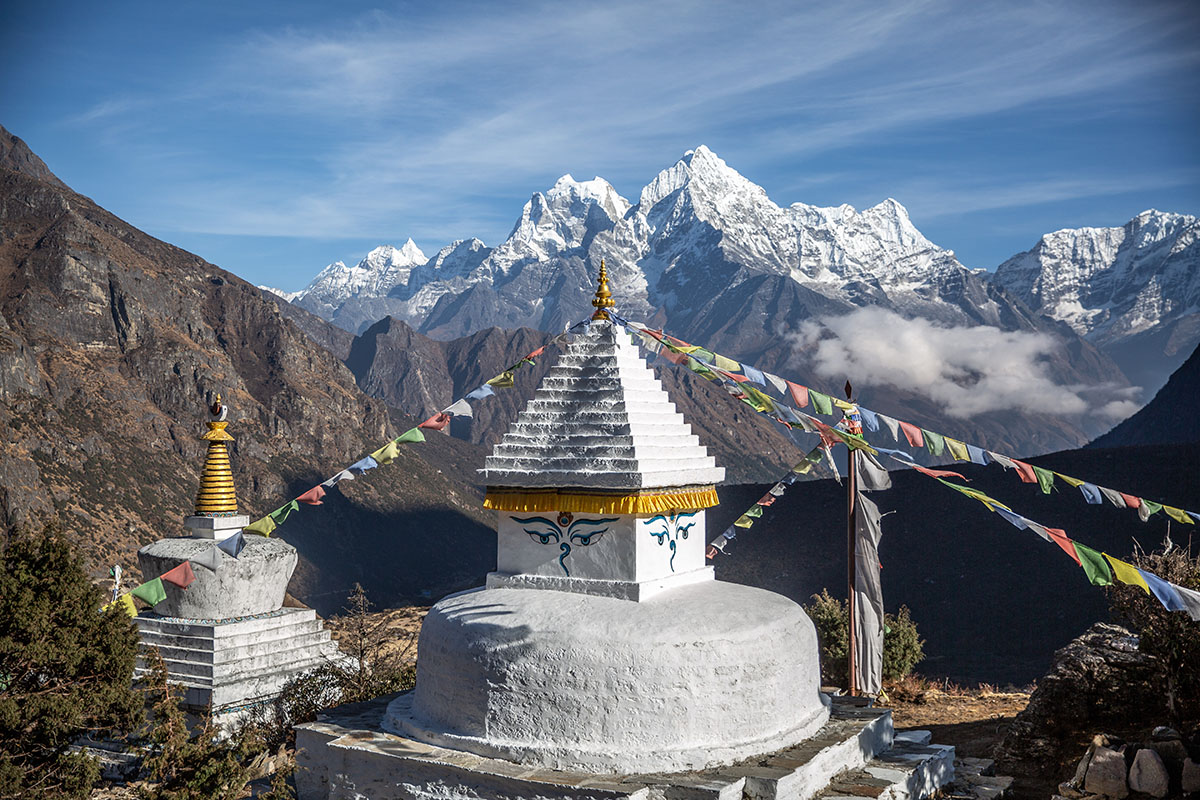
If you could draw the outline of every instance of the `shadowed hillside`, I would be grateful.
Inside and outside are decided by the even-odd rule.
[[[1082,570],[1059,548],[1028,531],[1020,531],[976,502],[913,470],[893,471],[894,488],[870,495],[885,514],[880,552],[885,603],[888,612],[908,604],[926,642],[926,659],[917,671],[958,681],[1024,684],[1045,674],[1054,651],[1085,630],[1092,622],[1107,619],[1105,591],[1089,584]],[[764,587],[803,602],[824,587],[844,598],[846,587],[846,491],[831,480],[794,484],[750,529],[740,534],[715,561],[717,578]],[[945,467],[965,474],[972,484],[1032,520],[1065,530],[1070,537],[1119,557],[1127,557],[1136,541],[1148,549],[1159,545],[1166,534],[1169,520],[1161,513],[1142,523],[1134,511],[1086,504],[1079,491],[1059,482],[1050,497],[995,464],[985,467],[962,463]],[[1072,450],[1029,460],[1034,464],[1192,510],[1200,509],[1200,445]],[[732,486],[719,489],[722,504],[709,515],[710,536],[723,530],[761,495],[766,486]],[[1196,527],[1170,523],[1174,542],[1200,548]]]

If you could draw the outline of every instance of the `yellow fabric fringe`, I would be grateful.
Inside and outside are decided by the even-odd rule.
[[[716,506],[719,500],[713,487],[699,489],[658,494],[615,495],[570,493],[566,492],[506,491],[489,488],[484,499],[484,507],[493,510],[526,512],[541,511],[561,511],[577,513],[626,514],[660,513],[676,510],[696,510]]]

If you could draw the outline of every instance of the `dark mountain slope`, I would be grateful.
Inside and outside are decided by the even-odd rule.
[[[115,561],[133,568],[135,548],[158,537],[182,534],[181,517],[191,509],[204,449],[198,440],[206,404],[219,391],[232,409],[233,459],[241,507],[252,515],[265,513],[380,444],[397,431],[385,405],[364,395],[337,357],[312,343],[323,323],[307,320],[308,336],[256,288],[197,257],[146,235],[61,184],[19,139],[0,128],[0,368],[0,525],[5,533],[55,520],[75,538],[97,573]],[[468,585],[493,564],[494,536],[463,463],[464,445],[433,436],[428,444],[406,448],[398,462],[350,485],[322,509],[305,509],[280,532],[301,549],[302,565],[292,590],[302,598],[347,590],[355,579],[374,586],[387,602]]]
[[[551,335],[528,327],[511,330],[489,328],[458,339],[440,342],[417,332],[403,322],[389,317],[375,324],[355,338],[346,361],[364,392],[408,413],[429,415],[493,377],[499,370],[549,342]],[[720,465],[725,466],[730,483],[773,479],[801,457],[799,449],[782,433],[778,425],[728,397],[724,391],[678,367],[664,363],[654,369],[675,404]],[[551,345],[537,363],[517,371],[514,387],[475,405],[472,421],[456,420],[452,427],[453,435],[488,448],[495,444],[515,419],[562,351]]]
[[[912,470],[893,471],[894,488],[871,496],[885,514],[880,552],[885,605],[889,612],[908,604],[926,642],[927,660],[917,671],[956,680],[1023,684],[1045,674],[1055,650],[1108,614],[1104,590],[1090,585],[1081,569],[1061,550],[1029,531],[1020,531],[977,503]],[[837,596],[845,597],[846,565],[845,490],[829,480],[794,485],[750,530],[741,533],[715,561],[717,578],[769,588],[802,602],[826,586]],[[966,475],[974,486],[1031,519],[1063,530],[1088,546],[1127,558],[1136,541],[1148,549],[1158,546],[1167,533],[1169,520],[1159,513],[1143,524],[1133,511],[1086,504],[1077,490],[1063,484],[1049,497],[996,465],[984,467],[962,463],[949,467]],[[1104,485],[1193,510],[1200,509],[1200,445],[1071,450],[1034,459],[1030,462]],[[722,505],[709,513],[709,530],[721,531],[761,495],[765,487],[721,487]],[[1174,542],[1200,548],[1194,527],[1170,523]]]
[[[1191,355],[1171,376],[1166,384],[1146,406],[1092,443],[1091,447],[1107,447],[1200,442],[1200,418],[1197,414],[1197,407],[1200,402],[1200,348],[1196,348]]]

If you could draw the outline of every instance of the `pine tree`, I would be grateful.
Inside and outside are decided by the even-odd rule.
[[[115,730],[130,730],[139,720],[143,699],[131,688],[138,638],[131,621],[118,608],[101,612],[105,599],[100,589],[92,584],[72,548],[48,528],[37,535],[19,536],[10,541],[0,560],[0,798],[85,797],[100,772],[94,758],[68,749],[83,734],[104,735]]]

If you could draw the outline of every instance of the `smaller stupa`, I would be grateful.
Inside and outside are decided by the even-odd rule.
[[[197,709],[211,708],[217,717],[227,719],[276,696],[287,681],[332,659],[343,658],[313,609],[282,607],[286,590],[298,560],[295,548],[282,540],[243,534],[250,517],[240,514],[227,444],[235,439],[227,432],[229,410],[218,394],[212,406],[206,432],[199,437],[208,447],[193,513],[183,519],[190,536],[159,540],[138,550],[138,557],[143,577],[151,579],[189,562],[194,579],[185,587],[163,580],[164,598],[135,619],[144,647],[157,647],[167,666],[170,682],[185,688],[184,704]]]

